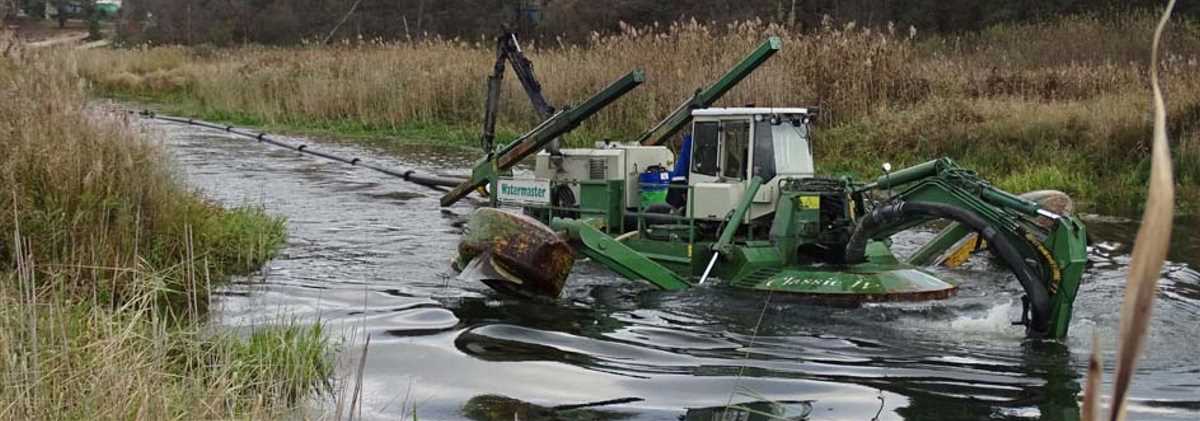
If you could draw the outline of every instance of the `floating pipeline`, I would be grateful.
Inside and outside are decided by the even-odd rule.
[[[189,118],[160,115],[147,110],[145,111],[129,111],[130,114],[136,114],[144,118],[208,128],[225,132],[301,153],[364,168],[431,188],[440,189],[444,187],[452,188],[463,183],[467,178],[439,175],[423,174],[413,170],[394,170],[370,164],[359,158],[347,158],[314,150],[306,144],[294,145],[273,139],[266,132],[254,132],[247,129]]]

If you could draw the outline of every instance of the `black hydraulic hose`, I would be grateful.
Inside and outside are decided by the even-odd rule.
[[[448,176],[424,174],[411,170],[393,170],[369,164],[358,158],[347,158],[313,150],[305,144],[293,145],[270,138],[266,133],[260,132],[256,133],[245,129],[195,119],[160,115],[149,111],[135,112],[129,111],[145,118],[190,125],[222,131],[306,154],[365,168],[411,182],[433,188],[448,187],[453,188],[465,182],[466,178]]]
[[[967,226],[977,232],[987,241],[989,250],[1004,262],[1016,276],[1023,288],[1030,303],[1032,318],[1031,323],[1027,326],[1030,336],[1042,337],[1046,334],[1050,320],[1051,303],[1049,294],[1045,286],[1026,263],[1016,247],[1008,237],[1001,235],[984,219],[972,211],[943,204],[920,202],[900,202],[878,208],[861,219],[847,244],[845,257],[848,263],[856,263],[865,261],[865,251],[868,240],[886,228],[905,221],[910,221],[916,217],[934,217],[954,220]]]

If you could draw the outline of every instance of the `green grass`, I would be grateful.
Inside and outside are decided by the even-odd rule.
[[[310,137],[328,141],[366,145],[386,151],[399,151],[406,145],[434,145],[460,147],[474,149],[478,146],[480,127],[471,127],[471,122],[455,123],[436,121],[413,121],[395,125],[385,125],[363,122],[352,119],[303,118],[303,116],[280,120],[244,111],[223,109],[199,104],[196,100],[176,93],[161,94],[132,94],[104,90],[94,92],[95,95],[145,108],[161,114],[192,118],[269,132]],[[497,128],[497,142],[508,142],[520,135],[515,131]]]
[[[814,131],[813,148],[819,171],[867,178],[879,175],[879,165],[886,160],[899,167],[948,156],[1005,189],[1016,193],[1053,188],[1070,194],[1083,212],[1123,215],[1135,215],[1144,201],[1148,163],[1144,145],[1151,132],[1148,121],[1131,114],[1110,111],[1141,104],[1124,95],[1098,98],[1094,103],[1032,103],[1020,98],[961,99],[933,98],[898,109],[891,106],[855,119],[823,122]],[[415,144],[451,145],[475,150],[479,131],[476,120],[446,121],[417,120],[391,124],[368,123],[357,119],[297,115],[259,114],[209,105],[182,89],[164,91],[142,90],[124,91],[114,86],[95,89],[92,93],[146,106],[159,112],[260,129],[370,146],[387,152],[402,153],[405,146]],[[1174,153],[1180,189],[1179,212],[1186,215],[1200,210],[1200,152],[1196,137],[1200,130],[1190,119],[1200,115],[1200,103],[1190,103],[1191,97],[1182,97],[1173,107],[1174,132],[1181,138]],[[628,139],[638,134],[591,121],[564,138],[569,146],[589,146],[597,139]],[[501,126],[497,141],[506,143],[517,136],[520,129]],[[1107,113],[1112,118],[1104,119],[1097,112]]]
[[[747,21],[724,29],[684,22],[600,36],[582,45],[560,44],[527,48],[549,101],[559,106],[582,100],[632,68],[643,68],[650,80],[565,136],[568,145],[587,146],[600,139],[626,140],[652,125],[694,90],[712,82],[769,34],[780,36],[786,47],[718,102],[717,106],[820,106],[815,148],[820,169],[875,175],[880,161],[907,164],[948,156],[1010,190],[1060,187],[1077,197],[1083,212],[1135,214],[1143,197],[1149,134],[1145,47],[1157,17],[1148,12],[1112,18],[1065,16],[1038,23],[1000,25],[972,34],[916,37],[875,28],[829,25],[797,31]],[[154,101],[164,112],[372,145],[389,151],[410,143],[475,146],[486,92],[483,81],[496,56],[486,45],[437,39],[409,42],[370,42],[320,46],[209,48],[166,47],[79,52],[79,70],[96,94]],[[1200,21],[1174,21],[1168,47],[1171,58],[1162,64],[1181,193],[1181,214],[1198,210],[1200,159],[1200,72],[1196,72],[1200,47],[1192,35],[1200,32]],[[506,79],[497,123],[503,139],[509,139],[538,122],[517,81]]]
[[[881,162],[888,161],[898,168],[941,157],[949,157],[1005,190],[1017,193],[1045,189],[1065,191],[1076,200],[1078,209],[1088,213],[1135,215],[1144,202],[1149,174],[1149,155],[1139,152],[1151,132],[1149,121],[1126,119],[1106,122],[1104,126],[1084,124],[1069,107],[1044,106],[1040,113],[1005,113],[1010,104],[1000,103],[929,103],[910,109],[906,115],[874,115],[858,120],[814,131],[813,148],[819,170],[842,174],[879,176]],[[1173,152],[1176,162],[1179,195],[1177,205],[1179,214],[1200,212],[1200,184],[1195,183],[1200,151],[1195,145],[1195,132],[1180,130],[1178,145]]]
[[[110,87],[99,87],[92,90],[93,95],[138,107],[137,111],[144,109],[167,115],[191,118],[268,132],[309,137],[334,142],[364,145],[392,152],[402,152],[404,146],[421,145],[450,146],[478,150],[482,123],[473,119],[464,121],[418,120],[394,124],[376,124],[353,119],[308,118],[301,115],[278,119],[242,110],[233,110],[207,105],[179,90],[159,92],[141,90],[127,91]],[[640,133],[627,133],[620,130],[586,123],[565,137],[565,144],[575,147],[589,147],[601,139],[621,140],[631,138]],[[521,128],[498,126],[496,130],[496,143],[501,144],[511,142],[523,133]]]
[[[167,237],[154,237],[143,259],[149,267],[166,273],[159,288],[159,302],[178,313],[190,297],[207,297],[212,287],[222,285],[230,276],[253,273],[275,255],[286,241],[286,219],[270,215],[261,207],[249,206],[226,209],[204,202],[193,202],[180,206],[182,214],[177,223],[182,225],[169,228]],[[194,311],[203,312],[207,311],[207,300],[198,300],[189,304],[196,307]],[[180,242],[169,236],[189,236],[190,241]],[[102,296],[111,292],[103,288],[98,288]],[[194,277],[204,278],[205,282],[195,282]]]
[[[330,352],[333,347],[320,323],[302,325],[298,322],[292,321],[279,326],[272,326],[256,329],[245,338],[229,335],[219,336],[217,341],[208,341],[216,345],[217,355],[229,355],[229,372],[243,384],[238,389],[247,390],[252,395],[261,395],[283,400],[290,407],[316,390],[332,392],[333,365]],[[209,360],[210,364],[227,363],[219,360]]]
[[[72,56],[53,51],[25,56],[19,51],[0,57],[0,130],[0,263],[0,419],[260,419],[286,416],[298,400],[319,390],[330,374],[331,346],[318,323],[306,326],[295,322],[256,331],[243,338],[205,326],[211,288],[227,282],[231,275],[251,272],[268,260],[285,243],[285,221],[257,207],[224,208],[200,196],[181,179],[162,146],[119,117],[90,109]]]
[[[56,288],[54,278],[42,279],[39,287],[26,277],[0,273],[0,355],[5,358],[0,365],[0,419],[106,419],[117,420],[188,419],[259,419],[290,418],[297,400],[327,390],[333,364],[330,344],[320,323],[303,326],[295,323],[259,328],[245,337],[229,332],[213,333],[198,320],[167,322],[149,292],[116,309],[98,300],[81,300],[73,294]],[[140,273],[148,285],[164,274]]]
[[[1078,208],[1090,213],[1134,215],[1144,201],[1149,161],[1111,158],[1126,155],[1121,149],[1134,147],[1151,131],[1147,123],[1115,128],[1107,148],[1083,148],[1098,134],[1071,115],[1029,121],[1014,117],[984,118],[975,109],[989,107],[955,102],[942,104],[931,102],[911,109],[907,115],[876,116],[814,129],[813,148],[819,171],[864,179],[877,176],[884,160],[900,168],[945,156],[951,158],[1008,191],[1021,192],[1046,189],[1062,190],[1077,200]],[[479,131],[469,122],[416,122],[384,127],[348,120],[272,120],[252,114],[199,106],[194,100],[179,96],[137,97],[101,93],[120,100],[141,103],[159,112],[270,131],[301,135],[371,146],[385,151],[402,152],[405,145],[419,144],[446,145],[475,149]],[[1183,215],[1200,210],[1200,149],[1183,142],[1184,147],[1175,151],[1181,191],[1179,209]],[[567,137],[568,146],[589,146],[597,139],[628,139],[635,134],[585,127]],[[517,133],[507,129],[498,135],[499,143],[516,139]]]
[[[286,222],[284,218],[267,214],[263,208],[251,206],[234,208],[201,216],[196,219],[191,227],[196,248],[209,251],[208,256],[200,256],[210,261],[209,267],[210,273],[220,278],[233,274],[241,274],[255,270],[276,254],[285,241]]]

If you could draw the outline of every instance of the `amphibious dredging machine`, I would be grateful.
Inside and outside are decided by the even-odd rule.
[[[441,198],[446,207],[475,191],[486,193],[491,205],[477,209],[467,222],[455,264],[464,277],[479,279],[498,291],[526,296],[558,297],[579,254],[623,276],[667,290],[678,290],[712,282],[734,288],[841,301],[929,300],[950,297],[957,287],[924,267],[959,264],[975,252],[985,250],[1012,272],[1024,291],[1022,323],[1031,338],[1064,338],[1086,261],[1086,229],[1070,212],[1070,199],[1058,192],[1039,192],[1021,196],[1002,191],[946,157],[895,171],[885,163],[879,176],[867,180],[820,174],[810,151],[812,123],[818,111],[808,108],[710,108],[721,96],[780,49],[780,40],[772,37],[710,87],[699,90],[660,123],[632,142],[598,142],[594,148],[561,149],[556,139],[645,80],[641,71],[633,71],[580,105],[554,111],[542,97],[531,66],[510,34],[498,38],[498,60],[489,84],[483,140],[485,156],[475,165],[471,177]],[[510,63],[545,122],[502,148],[494,148],[492,135],[505,63]],[[941,220],[941,231],[906,259],[897,258],[890,249],[892,234]],[[513,175],[516,164],[535,154],[533,170]],[[690,125],[689,133],[675,150],[663,145]]]

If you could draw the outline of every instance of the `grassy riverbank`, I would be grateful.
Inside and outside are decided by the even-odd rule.
[[[126,121],[88,108],[75,57],[59,52],[22,52],[17,45],[0,56],[0,240],[0,384],[0,419],[168,419],[261,418],[287,413],[296,401],[322,385],[331,373],[330,346],[319,325],[281,324],[240,335],[213,331],[204,325],[210,290],[233,274],[256,270],[281,247],[285,235],[283,221],[256,208],[225,209],[198,196],[172,170],[164,149]]]
[[[629,28],[621,35],[594,38],[587,46],[557,45],[526,46],[551,102],[560,105],[580,100],[632,68],[646,69],[648,82],[584,125],[567,140],[581,146],[599,138],[625,139],[650,126],[694,90],[709,82],[770,34],[784,37],[784,51],[732,92],[720,105],[814,105],[823,110],[813,147],[821,169],[875,176],[882,160],[904,165],[950,155],[1008,190],[1061,189],[1076,197],[1088,212],[1130,214],[1143,204],[1151,129],[1146,66],[1153,16],[1136,15],[1118,19],[1071,17],[1039,24],[1005,25],[956,38],[922,37],[903,29],[871,30],[852,27],[829,27],[803,34],[753,22],[720,28],[688,23],[645,30]],[[488,41],[430,40],[399,43],[376,42],[282,48],[246,47],[230,49],[168,47],[86,52],[80,67],[98,95],[146,100],[190,116],[285,130],[371,140],[374,144],[421,139],[429,142],[474,145],[483,102],[485,77],[495,58]],[[1168,57],[1163,65],[1172,121],[1182,212],[1200,210],[1200,59],[1200,23],[1175,22],[1168,35]],[[500,124],[509,135],[534,126],[534,115],[512,77],[508,77]]]

